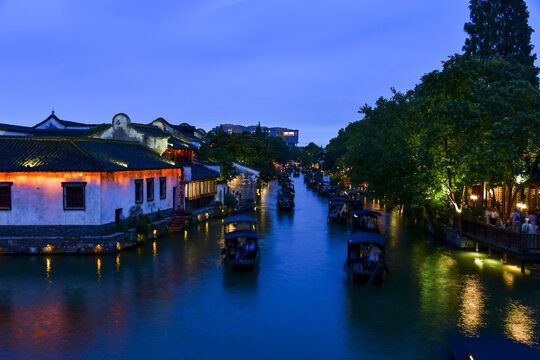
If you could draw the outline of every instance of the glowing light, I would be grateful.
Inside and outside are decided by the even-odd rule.
[[[47,244],[44,248],[43,250],[46,252],[52,252],[53,250],[53,246],[49,244]]]
[[[153,232],[153,237],[156,238],[157,238],[158,234],[158,233],[157,229],[154,229]]]
[[[205,214],[205,218],[208,219],[209,219],[210,216],[208,212]]]
[[[138,234],[137,237],[137,242],[142,242],[144,239],[144,235],[142,234]]]
[[[50,258],[46,258],[46,276],[48,280],[50,278],[51,268],[51,262]]]
[[[116,248],[117,250],[121,250],[121,246],[120,242],[117,242],[116,244]]]
[[[197,217],[198,221],[202,220],[201,219],[201,214],[198,214]]]
[[[523,203],[517,203],[517,207],[523,210],[527,208],[527,205]]]
[[[474,261],[477,266],[481,269],[483,269],[483,266],[484,264],[482,259],[476,258]]]
[[[473,200],[477,200],[478,198],[478,196],[476,195],[472,195],[469,197]]]
[[[120,166],[128,168],[128,164],[124,162],[117,160],[111,159],[111,162],[115,164]]]
[[[101,278],[101,261],[98,257],[97,262],[97,273],[99,278]]]
[[[153,253],[153,257],[156,257],[157,255],[157,245],[155,241],[154,241],[152,245]]]
[[[116,271],[119,272],[120,266],[120,257],[121,256],[117,255],[116,260]]]

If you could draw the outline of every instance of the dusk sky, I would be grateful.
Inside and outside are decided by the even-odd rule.
[[[423,74],[441,67],[441,62],[453,53],[460,52],[466,37],[463,26],[469,19],[468,0],[331,0],[181,0],[177,1],[101,0],[0,0],[0,123],[31,126],[45,119],[53,108],[60,119],[91,123],[109,123],[115,113],[127,113],[133,122],[148,123],[160,116],[174,124],[186,122],[207,131],[221,123],[290,127],[300,129],[300,146],[312,141],[323,146],[350,122],[360,119],[358,109],[365,103],[372,105],[379,96],[389,96],[391,86],[401,91],[412,89]],[[530,26],[540,32],[540,0],[528,0]],[[537,31],[533,35],[534,53],[538,51],[540,35]]]

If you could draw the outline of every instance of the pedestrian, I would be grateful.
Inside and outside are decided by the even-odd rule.
[[[499,215],[495,207],[493,207],[490,212],[489,218],[491,226],[492,225],[497,225],[497,223]]]
[[[521,215],[517,207],[514,211],[511,215],[513,224],[512,222],[513,229],[514,232],[519,233],[521,226]]]
[[[485,208],[484,213],[484,222],[487,224],[489,224],[490,213],[490,209],[489,208]]]
[[[529,217],[525,218],[521,228],[522,237],[524,242],[524,248],[527,249],[530,247],[530,239],[532,231],[532,227],[530,223],[529,224],[530,219],[528,218]]]
[[[537,234],[537,218],[536,211],[534,210],[532,210],[529,215],[529,219],[531,227],[531,234]]]

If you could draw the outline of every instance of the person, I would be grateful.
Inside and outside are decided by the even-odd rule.
[[[490,213],[490,209],[488,208],[487,207],[484,211],[484,220],[486,224],[489,224]]]
[[[507,230],[511,230],[512,226],[511,218],[506,218],[504,225],[504,229]]]
[[[528,217],[524,219],[524,223],[522,224],[521,231],[524,243],[523,245],[526,250],[530,247],[530,239],[532,231],[532,227],[530,223],[529,224],[530,219]]]
[[[513,222],[512,229],[514,232],[519,233],[519,231],[521,227],[521,215],[518,209],[519,208],[515,208],[513,213],[511,214],[512,222]]]
[[[533,209],[529,215],[529,219],[531,227],[531,234],[537,234],[537,216],[535,211]]]
[[[382,252],[379,248],[377,244],[373,244],[369,252],[368,257],[368,261],[371,268],[374,268],[376,265],[380,260],[380,256]]]
[[[495,207],[494,206],[490,212],[490,224],[493,225],[497,225],[497,222],[499,215]]]

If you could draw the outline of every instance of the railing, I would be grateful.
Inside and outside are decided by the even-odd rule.
[[[479,222],[461,219],[462,231],[465,235],[472,235],[473,237],[499,244],[505,247],[510,248],[519,252],[523,252],[540,251],[540,234],[522,234],[495,226]]]

